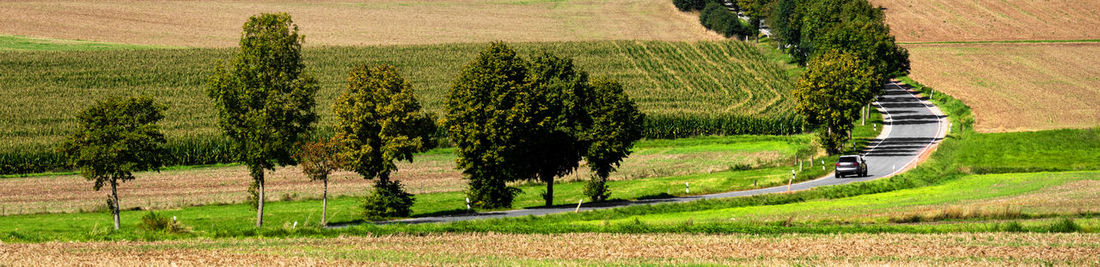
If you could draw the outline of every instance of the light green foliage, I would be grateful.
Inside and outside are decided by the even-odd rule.
[[[289,15],[281,14],[263,14],[251,17],[244,25],[239,50],[229,66],[219,64],[208,82],[206,93],[214,102],[214,107],[218,115],[218,125],[231,140],[233,149],[238,155],[238,161],[247,165],[254,180],[253,185],[258,188],[257,203],[257,227],[262,224],[264,194],[264,170],[271,170],[274,166],[294,163],[292,156],[297,143],[303,140],[316,118],[313,109],[315,102],[314,97],[319,88],[316,81],[311,77],[302,73],[304,66],[301,61],[301,38]]]
[[[794,92],[794,96],[798,101],[796,108],[800,114],[806,117],[808,122],[826,128],[821,133],[822,145],[829,154],[836,154],[842,150],[842,146],[848,137],[847,133],[851,128],[852,123],[859,119],[859,110],[872,100],[880,85],[873,75],[872,71],[864,67],[857,58],[849,54],[840,52],[833,52],[820,55],[810,62],[807,71],[803,73]]]
[[[538,104],[526,82],[528,63],[503,43],[494,43],[462,70],[447,98],[446,126],[451,140],[457,147],[457,168],[462,170],[465,177],[470,180],[469,197],[475,205],[488,208],[510,207],[512,200],[519,190],[506,184],[507,182],[534,177],[536,171],[530,164],[531,150],[522,146],[537,129],[533,121]]]
[[[347,90],[336,99],[333,109],[337,117],[335,139],[340,142],[342,158],[346,159],[347,169],[357,172],[366,179],[378,178],[373,192],[367,198],[367,212],[369,217],[409,216],[409,208],[412,204],[412,195],[402,191],[399,182],[389,180],[391,173],[397,170],[396,161],[412,161],[414,152],[426,150],[425,143],[435,131],[434,122],[423,112],[410,83],[400,76],[396,68],[390,65],[384,65],[374,68],[364,65],[356,68],[349,74]],[[398,197],[408,201],[395,201],[389,197]],[[390,204],[405,205],[391,208]]]
[[[585,193],[592,201],[604,201],[611,195],[607,190],[606,184],[609,174],[617,168],[622,159],[630,155],[631,149],[636,141],[641,138],[642,126],[644,116],[625,92],[622,85],[612,80],[598,79],[592,82],[592,95],[589,99],[586,110],[592,126],[585,130],[585,139],[587,146],[584,157],[594,175],[586,186]]]
[[[161,155],[166,154],[163,146],[165,139],[156,123],[165,117],[161,114],[166,108],[149,97],[112,98],[98,102],[77,116],[80,125],[77,132],[68,140],[62,144],[60,150],[67,156],[70,163],[81,171],[81,175],[90,180],[94,180],[94,189],[98,191],[106,184],[110,185],[111,196],[107,203],[114,217],[115,229],[119,229],[117,187],[119,183],[134,179],[133,171],[158,170],[162,166]]]
[[[737,5],[746,16],[757,19],[766,17],[770,13],[773,7],[775,0],[732,0],[737,2]]]

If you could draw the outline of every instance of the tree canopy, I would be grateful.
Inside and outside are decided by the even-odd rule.
[[[111,193],[108,203],[113,216],[115,229],[120,229],[117,187],[119,183],[134,179],[133,171],[158,170],[162,165],[162,157],[166,152],[164,146],[165,138],[156,123],[164,118],[163,113],[168,107],[157,103],[151,97],[134,97],[124,98],[114,97],[96,103],[78,115],[78,131],[61,145],[61,150],[86,179],[94,181],[94,189],[98,191],[105,185],[110,185]]]
[[[390,181],[391,172],[397,171],[396,161],[412,161],[414,152],[425,150],[431,134],[435,132],[435,126],[430,116],[423,112],[410,83],[400,76],[396,68],[390,65],[384,65],[373,68],[363,65],[352,70],[348,79],[348,87],[336,100],[333,106],[337,119],[335,128],[336,137],[342,148],[341,156],[346,160],[347,169],[355,171],[367,179],[378,178],[375,184],[374,191],[368,198],[366,216],[371,217],[409,216],[413,196],[404,192],[398,181]]]
[[[797,83],[793,93],[797,100],[796,110],[807,118],[808,123],[820,127],[824,127],[825,131],[820,132],[822,143],[828,153],[833,154],[840,152],[843,144],[848,138],[847,131],[851,129],[853,122],[858,119],[860,109],[872,100],[881,84],[875,77],[873,72],[865,67],[854,55],[839,51],[831,51],[827,53],[823,53],[811,60],[806,71]]]
[[[297,144],[306,137],[316,119],[313,109],[315,105],[314,97],[319,88],[315,79],[303,73],[304,67],[301,61],[301,39],[297,26],[286,13],[253,15],[244,25],[239,49],[231,62],[227,65],[219,64],[207,85],[207,95],[214,100],[219,120],[219,126],[232,141],[232,149],[238,152],[238,161],[247,166],[253,179],[253,187],[257,189],[255,196],[257,203],[257,227],[262,225],[264,194],[264,170],[271,170],[277,165],[294,164],[293,154]]]

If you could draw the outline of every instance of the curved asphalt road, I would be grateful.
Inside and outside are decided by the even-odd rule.
[[[867,177],[835,178],[830,174],[824,177],[791,185],[789,190],[794,191],[804,190],[820,186],[836,185],[878,179],[888,177],[913,167],[919,158],[944,137],[948,127],[945,116],[938,108],[908,92],[906,86],[893,81],[886,85],[886,92],[873,104],[883,113],[886,124],[880,136],[870,142],[870,149],[864,154],[869,168]],[[504,211],[442,216],[422,217],[378,223],[427,223],[550,214],[575,211],[576,207],[571,205],[566,207],[536,208]],[[630,201],[611,203],[601,203],[582,206],[581,211],[636,205],[691,201],[701,199],[725,198],[784,192],[788,191],[788,185],[769,188],[673,198]],[[332,227],[340,227],[348,225],[335,225]]]

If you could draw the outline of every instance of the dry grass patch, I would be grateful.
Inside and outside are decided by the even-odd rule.
[[[873,4],[885,7],[886,19],[897,39],[902,42],[973,41],[1008,40],[1047,40],[1090,39],[1100,38],[1100,5],[1094,0],[1055,0],[1045,1],[1023,0],[870,0]]]
[[[693,16],[677,11],[668,0],[571,0],[567,1],[525,0],[486,1],[470,0],[416,1],[388,0],[361,2],[331,1],[7,1],[0,8],[0,22],[1,34],[139,44],[204,47],[228,47],[237,45],[243,22],[250,16],[263,12],[286,12],[292,15],[306,37],[306,45],[385,45],[484,42],[498,40],[518,42],[637,39],[642,40],[713,40],[721,38],[705,30]]]
[[[906,45],[911,54],[912,66],[911,78],[960,99],[972,108],[976,119],[975,129],[982,132],[1025,131],[1067,128],[1088,128],[1100,125],[1100,43],[1065,43],[1061,44],[938,44]]]
[[[1078,265],[1096,264],[1100,253],[1100,235],[1089,234],[979,233],[937,234],[859,234],[815,235],[803,234],[768,236],[734,234],[728,235],[656,234],[564,234],[542,235],[490,234],[433,234],[422,236],[405,235],[303,239],[192,240],[184,241],[8,244],[0,255],[0,261],[18,265],[48,262],[65,265],[84,264],[151,264],[204,265],[214,263],[243,264],[247,265],[274,262],[296,265],[313,264],[383,263],[407,265],[453,265],[578,264],[785,264],[798,263],[821,264],[958,264],[1005,265],[1047,263]]]

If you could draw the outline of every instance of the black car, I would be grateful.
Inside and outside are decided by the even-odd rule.
[[[867,176],[867,165],[865,160],[862,156],[856,155],[846,155],[840,157],[836,165],[835,177],[840,178],[848,175]]]

